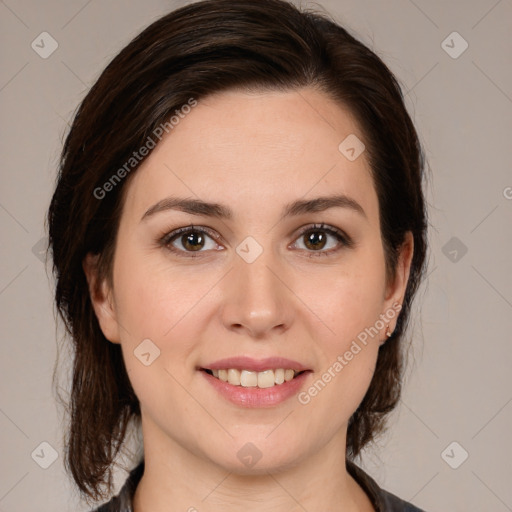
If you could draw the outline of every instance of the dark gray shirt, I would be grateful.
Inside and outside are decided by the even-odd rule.
[[[347,460],[347,469],[350,475],[354,478],[367,494],[376,512],[426,512],[411,504],[402,500],[396,496],[380,488],[376,482],[365,472],[353,463]],[[118,495],[114,497],[107,503],[91,512],[133,512],[132,502],[135,490],[144,472],[144,460],[139,465],[132,470]]]

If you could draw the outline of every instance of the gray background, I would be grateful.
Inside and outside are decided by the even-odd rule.
[[[512,103],[511,43],[512,1],[504,0],[441,1],[411,0],[325,0],[320,2],[333,16],[379,54],[400,79],[406,94],[407,104],[420,133],[433,174],[427,190],[431,224],[429,278],[419,292],[409,367],[403,399],[390,421],[391,430],[364,456],[363,465],[383,487],[429,511],[512,511],[512,448],[511,323],[512,303],[512,174],[510,168],[510,147]],[[0,204],[1,251],[0,304],[2,319],[0,429],[1,433],[0,484],[0,512],[87,510],[62,469],[62,410],[57,406],[50,382],[59,338],[52,306],[51,285],[39,252],[45,234],[43,220],[52,191],[60,146],[75,107],[111,58],[143,28],[163,14],[187,2],[168,1],[0,0],[0,29],[2,64],[0,70],[1,150],[2,154]],[[56,51],[44,60],[31,46],[32,40],[42,46],[40,34],[45,30],[59,43]],[[39,466],[51,462],[52,449],[41,442],[48,442],[59,456],[46,470]],[[456,58],[464,43],[458,36],[446,38],[456,30],[470,46]],[[127,474],[119,470],[116,481],[119,486]],[[465,450],[470,456],[462,463]]]

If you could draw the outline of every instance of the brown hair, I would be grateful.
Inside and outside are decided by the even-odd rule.
[[[424,171],[423,153],[413,124],[406,110],[399,84],[380,58],[326,15],[301,10],[284,0],[207,0],[187,5],[155,21],[135,38],[111,61],[79,106],[63,146],[56,187],[48,212],[49,237],[56,283],[55,304],[73,342],[74,356],[65,462],[83,496],[98,499],[104,496],[100,489],[106,482],[109,494],[112,490],[112,465],[124,441],[130,420],[140,419],[140,406],[126,372],[120,346],[106,341],[93,310],[82,262],[87,253],[99,254],[98,276],[110,279],[116,237],[126,186],[137,167],[99,199],[97,192],[163,122],[192,98],[198,99],[231,88],[287,91],[308,86],[315,87],[349,108],[361,126],[379,202],[379,210],[388,276],[394,276],[398,251],[408,230],[414,235],[414,253],[405,297],[394,333],[380,349],[374,376],[364,399],[349,421],[347,436],[347,458],[353,458],[383,429],[385,417],[396,405],[400,397],[403,365],[402,339],[409,317],[411,304],[424,273],[427,223],[422,186]]]

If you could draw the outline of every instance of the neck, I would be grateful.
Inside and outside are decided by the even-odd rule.
[[[346,431],[341,432],[319,450],[300,460],[295,460],[283,467],[257,470],[257,463],[250,473],[243,474],[223,467],[202,455],[193,453],[158,430],[156,425],[143,425],[145,462],[144,474],[135,492],[133,507],[135,512],[233,512],[241,510],[245,512],[261,512],[262,508],[274,512],[311,512],[327,510],[349,512],[374,512],[366,494],[346,470],[345,461]]]

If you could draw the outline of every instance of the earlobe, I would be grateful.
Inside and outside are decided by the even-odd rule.
[[[98,282],[98,265],[99,255],[88,253],[83,260],[82,265],[88,283],[90,299],[101,329],[105,337],[110,341],[114,343],[120,343],[119,329],[112,292],[105,278]]]

